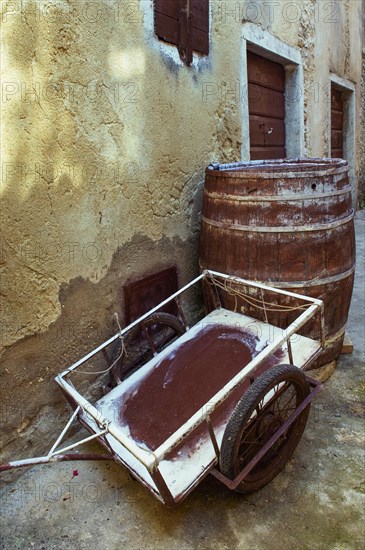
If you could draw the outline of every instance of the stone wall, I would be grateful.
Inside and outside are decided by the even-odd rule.
[[[359,205],[361,208],[365,208],[365,48],[364,46],[362,57],[362,70],[361,87],[362,107],[360,113],[360,126],[361,130],[359,144],[359,177],[358,181],[359,199]]]
[[[242,61],[241,22],[250,21],[302,52],[304,72],[305,144],[307,156],[328,155],[328,77],[331,70],[355,83],[359,105],[360,3],[347,0],[337,4],[307,0],[296,2],[211,2],[211,41],[209,58],[196,56],[190,69],[181,62],[174,47],[159,42],[153,32],[152,0],[112,3],[106,0],[92,3],[57,0],[52,4],[31,0],[2,3],[4,50],[2,101],[4,122],[1,195],[2,205],[1,236],[2,302],[2,414],[4,425],[2,440],[5,457],[43,453],[49,432],[62,425],[67,409],[53,380],[54,375],[115,332],[111,316],[117,310],[123,320],[123,286],[125,282],[176,264],[180,286],[198,273],[199,214],[205,166],[214,159],[222,162],[240,160],[242,139],[242,108],[248,97],[240,87]]]

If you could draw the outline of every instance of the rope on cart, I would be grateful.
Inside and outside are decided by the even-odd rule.
[[[233,277],[224,280],[224,283],[220,282],[214,275],[210,275],[207,282],[216,286],[230,295],[235,301],[234,311],[237,312],[237,297],[239,297],[253,307],[263,310],[266,314],[267,311],[272,312],[286,312],[298,310],[305,310],[309,308],[311,304],[304,304],[296,307],[264,301],[262,296],[261,300],[245,294],[232,286],[232,282],[238,284]],[[277,306],[275,307],[265,307],[267,306]],[[262,302],[262,306],[258,305]],[[275,290],[273,287],[273,293]]]
[[[118,356],[108,368],[104,370],[100,371],[84,371],[76,369],[73,371],[69,371],[71,372],[80,374],[93,375],[105,374],[109,372],[122,357],[124,354],[128,356],[124,340],[124,336],[122,336],[122,329],[119,321],[119,317],[117,311],[116,313],[115,311],[114,316],[118,325],[119,331],[119,338],[121,342],[121,350]]]

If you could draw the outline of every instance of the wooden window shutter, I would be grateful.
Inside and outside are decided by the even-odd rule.
[[[191,22],[192,32],[192,49],[197,52],[205,55],[209,55],[209,0],[190,0],[191,12],[192,18]]]
[[[155,33],[160,39],[175,45],[179,45],[179,9],[180,0],[154,0],[154,15]]]
[[[177,46],[182,59],[189,65],[192,60],[192,52],[195,51],[204,55],[209,55],[209,0],[154,0],[155,33],[160,39]]]

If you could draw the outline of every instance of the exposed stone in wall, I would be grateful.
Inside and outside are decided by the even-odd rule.
[[[309,156],[313,155],[311,145],[308,139],[308,114],[311,102],[313,101],[314,77],[314,58],[315,36],[315,0],[311,0],[310,2],[303,3],[301,13],[299,24],[297,45],[301,49],[303,64],[305,87],[303,91],[304,97],[304,122],[305,126],[304,137],[305,149],[308,155]]]
[[[344,26],[343,40],[344,56],[344,74],[348,77],[348,72],[350,68],[350,22],[349,17],[350,11],[349,9],[351,0],[346,0],[343,2],[344,6],[345,17]]]
[[[359,148],[359,181],[358,202],[361,208],[365,208],[365,100],[364,102],[365,94],[365,45],[364,47],[362,57],[362,67],[361,90],[362,106],[360,116],[360,126],[361,130]]]
[[[240,160],[240,156],[241,136],[240,127],[237,123],[236,107],[231,108],[227,106],[220,110],[218,110],[216,114],[215,136],[216,140],[216,158],[221,160],[219,162],[234,162]]]

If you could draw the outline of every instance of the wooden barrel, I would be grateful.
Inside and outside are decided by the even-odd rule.
[[[342,346],[353,288],[355,261],[355,244],[351,188],[348,178],[348,163],[340,159],[319,159],[291,160],[285,159],[220,165],[215,163],[207,167],[202,212],[200,259],[201,270],[208,268],[322,299],[325,305],[326,346],[315,367],[328,363],[339,355]],[[275,324],[283,327],[288,319],[278,318]]]

